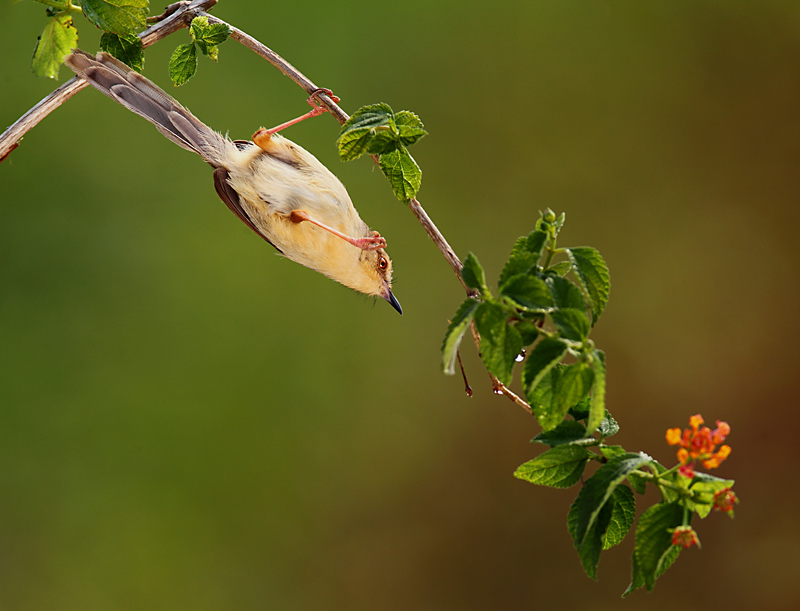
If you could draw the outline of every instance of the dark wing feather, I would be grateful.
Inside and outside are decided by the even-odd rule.
[[[215,189],[220,198],[233,213],[257,234],[263,239],[274,246],[255,225],[241,205],[238,193],[231,187],[228,181],[229,172],[224,168],[220,167],[213,172]]]

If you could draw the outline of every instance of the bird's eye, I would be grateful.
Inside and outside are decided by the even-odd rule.
[[[388,262],[386,258],[384,257],[380,257],[379,260],[378,265],[379,269],[384,270],[388,267]]]

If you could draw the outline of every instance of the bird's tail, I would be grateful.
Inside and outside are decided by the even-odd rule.
[[[66,57],[65,62],[75,73],[103,93],[135,113],[150,121],[166,137],[185,149],[197,153],[213,166],[217,167],[228,142],[220,135],[204,124],[178,102],[149,80],[106,53],[98,53],[96,58],[78,49],[74,49],[70,55]]]

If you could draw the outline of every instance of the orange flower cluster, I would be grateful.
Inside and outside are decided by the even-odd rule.
[[[734,512],[733,511],[734,506],[740,502],[736,494],[728,487],[727,487],[715,493],[713,506],[715,510],[724,512],[733,517]]]
[[[679,473],[684,476],[690,478],[694,477],[694,467],[695,461],[700,460],[705,468],[710,469],[718,467],[727,457],[731,451],[730,445],[722,445],[717,451],[716,446],[721,444],[730,432],[730,426],[725,422],[717,421],[717,428],[712,431],[709,427],[701,426],[704,422],[702,416],[698,414],[690,417],[690,427],[681,432],[679,428],[668,429],[666,433],[667,444],[681,446],[676,455],[681,465]]]
[[[695,531],[689,526],[676,527],[672,532],[672,544],[681,546],[684,548],[688,548],[694,545],[700,546],[699,540]]]

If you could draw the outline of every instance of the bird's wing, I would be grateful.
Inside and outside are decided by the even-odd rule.
[[[275,247],[273,243],[258,229],[241,205],[238,193],[232,188],[228,181],[229,174],[226,168],[220,167],[213,172],[215,189],[220,198],[234,214],[263,239]]]

